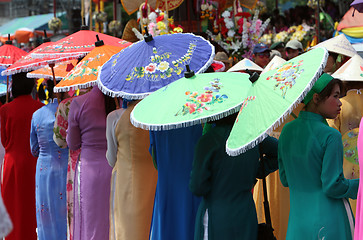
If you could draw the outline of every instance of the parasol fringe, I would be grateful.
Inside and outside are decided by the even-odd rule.
[[[120,91],[114,91],[109,89],[105,86],[102,83],[100,79],[102,72],[103,67],[102,67],[98,75],[97,80],[97,84],[99,88],[104,94],[109,96],[112,97],[119,97],[124,98],[130,100],[137,100],[142,99],[151,94],[152,92],[143,93],[139,94],[128,93]],[[198,71],[195,73],[197,74],[205,72],[208,68],[213,62],[215,55],[215,47],[207,40],[200,36],[196,35],[192,33],[174,33],[177,34],[189,34],[207,41],[212,50],[211,54],[205,65]],[[118,54],[120,54],[127,49],[127,48],[133,46],[131,45],[126,48],[122,49]],[[105,63],[106,64],[110,61],[111,61],[112,57]],[[142,40],[139,41],[133,44],[134,45]]]
[[[137,104],[134,109],[131,113],[130,116],[130,120],[133,125],[138,128],[145,129],[143,130],[158,131],[171,130],[180,128],[184,128],[208,122],[213,121],[219,120],[223,118],[238,112],[240,109],[242,105],[242,103],[239,104],[221,113],[218,113],[214,115],[209,116],[205,118],[201,118],[192,120],[187,122],[173,123],[161,125],[152,124],[148,124],[142,123],[138,121],[134,118],[134,112],[137,106]]]
[[[36,58],[41,58],[48,57],[50,56],[55,58],[56,59],[52,61],[55,62],[59,62],[59,58],[71,60],[69,59],[75,59],[86,56],[89,52],[79,52],[77,53],[57,53],[47,54],[35,53],[31,53],[31,57]]]
[[[135,94],[123,92],[116,92],[109,89],[104,86],[100,80],[99,82],[99,77],[101,73],[99,73],[96,83],[98,86],[98,87],[103,93],[104,94],[113,98],[114,97],[120,97],[129,100],[139,100],[144,98],[150,94],[151,94],[151,92],[139,94]],[[102,73],[102,68],[101,71]]]
[[[271,134],[273,130],[280,126],[285,120],[305,97],[314,85],[323,72],[324,69],[329,55],[327,50],[324,48],[324,54],[321,66],[320,67],[315,74],[312,79],[301,94],[300,95],[290,106],[281,117],[274,122],[271,126],[267,128],[267,130],[262,133],[253,140],[250,142],[238,148],[234,149],[232,149],[228,148],[228,141],[227,139],[226,146],[226,153],[230,156],[237,156],[255,147],[261,142],[270,134]]]
[[[40,78],[51,79],[54,77],[51,75],[41,74],[31,73],[27,73],[26,77],[29,78]],[[55,77],[57,81],[61,80],[64,78],[62,77],[57,76]]]
[[[45,66],[52,63],[57,63],[63,61],[75,59],[75,58],[68,56],[64,56],[62,57],[57,59],[51,60],[46,60],[43,62],[39,62],[26,65],[26,67],[22,66],[19,66],[15,68],[11,69],[7,69],[2,72],[1,73],[2,76],[7,76],[12,75],[23,72],[27,72],[31,71],[36,70]]]
[[[82,84],[73,85],[69,86],[65,86],[59,87],[55,86],[53,90],[56,93],[63,92],[67,92],[71,90],[75,90],[88,88],[97,85],[97,81],[95,80],[96,81],[92,81]]]
[[[0,74],[3,76],[8,76],[23,72],[28,72],[34,70],[36,70],[43,67],[43,66],[35,64],[30,65],[32,66],[23,67],[19,67],[14,69],[9,70],[5,70]]]
[[[13,64],[5,64],[1,63],[0,66],[8,68],[6,67],[8,67],[12,65]]]

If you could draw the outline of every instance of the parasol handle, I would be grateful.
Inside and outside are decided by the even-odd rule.
[[[52,41],[50,39],[50,38],[47,37],[47,34],[45,28],[44,30],[44,34],[45,38],[43,39],[43,43],[48,42]]]
[[[9,86],[9,76],[7,76],[7,80],[6,84],[7,82],[6,93],[6,103],[8,103],[9,99],[9,90],[8,92]]]
[[[244,70],[250,75],[249,80],[253,83],[257,81],[259,77],[259,74],[255,72],[252,73],[249,69]]]
[[[103,40],[100,40],[98,34],[96,34],[96,36],[97,42],[96,40],[95,45],[97,47],[105,45],[104,44]]]
[[[153,38],[151,34],[149,34],[147,27],[146,25],[144,28],[145,29],[145,33],[144,38],[145,42],[149,42],[153,40]]]
[[[54,69],[55,63],[49,63],[49,67],[51,68],[53,77],[54,86],[56,86],[57,85],[55,75]],[[57,99],[59,105],[60,102],[59,95],[57,93]]]
[[[12,45],[12,41],[10,39],[10,34],[8,34],[8,39],[5,43],[5,44]]]
[[[184,73],[184,77],[186,78],[190,78],[194,76],[194,74],[195,76],[194,71],[191,70],[189,65],[186,65],[186,71]]]

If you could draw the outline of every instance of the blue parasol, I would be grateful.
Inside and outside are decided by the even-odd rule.
[[[186,70],[186,65],[189,65],[192,70],[197,73],[202,73],[209,67],[213,60],[214,56],[214,46],[208,41],[201,37],[188,33],[177,33],[158,36],[153,38],[149,35],[145,39],[135,43],[124,49],[110,58],[103,66],[97,80],[98,86],[104,93],[113,97],[122,97],[128,99],[141,99],[162,87],[183,77]]]

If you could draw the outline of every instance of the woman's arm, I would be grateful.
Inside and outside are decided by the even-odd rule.
[[[118,145],[115,132],[115,129],[118,122],[123,113],[124,113],[125,109],[122,109],[111,112],[107,117],[106,134],[107,144],[107,148],[106,157],[108,162],[111,167],[114,167],[117,159],[117,153]]]
[[[283,129],[280,136],[279,141],[280,142],[278,146],[278,164],[280,180],[283,186],[288,187],[289,187],[288,183],[284,166],[282,157],[283,155],[283,150],[284,152],[283,145],[284,133],[284,129]]]
[[[30,144],[31,152],[34,157],[38,157],[39,155],[39,145],[37,133],[36,124],[34,118],[34,114],[33,117],[31,121],[30,139]]]

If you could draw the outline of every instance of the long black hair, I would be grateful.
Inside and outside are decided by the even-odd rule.
[[[11,92],[14,98],[15,98],[22,95],[27,95],[31,94],[35,84],[34,79],[30,79],[26,77],[27,72],[23,72],[23,73],[14,74],[12,77],[12,87]]]
[[[105,95],[104,96],[104,102],[105,106],[106,116],[111,112],[115,110],[116,110],[116,105],[115,98]]]

